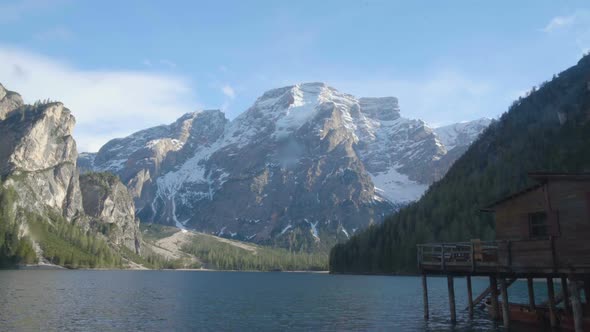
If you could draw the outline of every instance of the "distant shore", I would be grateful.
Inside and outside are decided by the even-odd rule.
[[[191,268],[169,269],[155,269],[131,267],[132,268],[70,268],[62,266],[50,264],[30,264],[26,265],[16,265],[18,266],[4,268],[0,270],[71,270],[94,271],[179,271],[212,272],[270,272],[293,273],[304,273],[325,274],[329,274],[329,271],[295,270],[292,271],[288,270],[265,271],[259,270],[223,270],[203,268]]]

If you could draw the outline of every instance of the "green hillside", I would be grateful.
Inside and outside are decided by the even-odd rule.
[[[442,180],[432,185],[421,199],[387,218],[382,225],[373,226],[342,244],[336,245],[330,253],[330,271],[335,272],[358,273],[391,273],[416,271],[416,244],[435,241],[464,241],[472,238],[493,239],[494,233],[492,215],[480,212],[480,208],[501,197],[531,184],[526,174],[531,171],[566,171],[577,172],[590,170],[590,56],[585,56],[577,64],[537,88],[533,88],[527,97],[515,101],[499,120],[494,122],[453,166]]]
[[[142,224],[141,228],[144,239],[150,248],[172,259],[176,258],[179,263],[185,267],[202,268],[217,270],[264,271],[327,271],[328,257],[327,253],[309,253],[305,251],[291,251],[281,248],[266,246],[223,238],[208,234],[192,231],[182,232],[177,228],[154,224]]]

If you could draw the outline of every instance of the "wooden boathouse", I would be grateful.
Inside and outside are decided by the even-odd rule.
[[[456,322],[455,299],[453,277],[466,277],[470,318],[476,305],[486,299],[492,319],[503,321],[505,327],[509,327],[512,321],[528,321],[534,324],[545,320],[553,327],[590,331],[590,221],[590,173],[575,174],[538,172],[528,174],[537,184],[502,199],[482,209],[495,215],[496,241],[485,242],[477,239],[466,242],[421,244],[417,246],[418,266],[422,274],[425,320],[429,317],[427,275],[446,275],[448,280],[449,305],[451,321]],[[516,279],[527,279],[529,304],[510,304],[508,288]],[[472,299],[471,276],[489,276],[489,286],[478,298]],[[545,279],[549,299],[543,304],[535,304],[533,279]],[[580,292],[585,294],[586,301],[582,304]],[[556,292],[554,281],[562,283]],[[556,306],[563,300],[563,309]]]

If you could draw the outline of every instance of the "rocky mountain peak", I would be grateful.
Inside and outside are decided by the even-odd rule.
[[[63,219],[80,227],[82,232],[98,230],[109,236],[113,243],[127,246],[138,253],[141,240],[138,221],[135,219],[133,201],[126,188],[115,175],[86,178],[84,196],[80,187],[80,178],[77,166],[78,152],[72,134],[76,120],[69,110],[61,102],[37,102],[33,105],[22,105],[5,114],[6,118],[0,119],[0,185],[5,189],[12,189],[16,193],[15,208],[17,212],[14,221],[22,232],[19,236],[29,233],[32,221],[47,221],[53,227]],[[8,97],[22,103],[19,94],[10,92],[0,85],[3,101]],[[45,249],[36,242],[38,239],[32,238],[37,256],[41,257]],[[88,215],[83,209],[88,209]]]
[[[19,203],[23,208],[41,213],[47,208],[54,209],[70,220],[83,214],[78,178],[78,172],[76,168],[77,156],[76,144],[72,136],[75,120],[70,111],[59,102],[51,103],[37,103],[33,105],[23,105],[6,114],[6,118],[0,121],[0,131],[2,135],[2,146],[0,150],[0,175],[6,179],[5,185],[14,187],[19,196]]]
[[[321,83],[314,82],[297,84],[267,91],[258,98],[250,108],[230,122],[220,111],[206,111],[186,114],[170,125],[154,127],[108,143],[100,150],[94,161],[95,170],[115,172],[126,184],[135,200],[138,217],[142,220],[192,228],[238,239],[292,247],[294,241],[306,247],[348,236],[371,222],[377,222],[397,206],[419,198],[429,185],[448,169],[458,155],[449,155],[434,130],[421,120],[408,119],[401,116],[397,97],[358,98]],[[92,155],[84,155],[84,162],[91,161]]]
[[[18,93],[7,90],[4,86],[0,84],[0,120],[5,119],[8,113],[24,105],[22,98]]]

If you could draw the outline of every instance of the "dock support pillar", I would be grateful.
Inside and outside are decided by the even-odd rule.
[[[531,277],[527,278],[528,295],[529,301],[529,308],[531,311],[535,310],[536,306],[535,303],[534,288],[533,279],[534,278]]]
[[[500,280],[500,284],[502,300],[502,314],[504,326],[508,330],[510,326],[510,322],[509,305],[507,287],[505,278],[501,278]]]
[[[584,294],[585,296],[586,304],[590,304],[590,278],[587,278],[583,280],[584,288]]]
[[[468,304],[469,318],[472,319],[474,314],[474,309],[472,293],[472,289],[471,276],[466,276],[467,291],[468,297]]]
[[[497,281],[496,277],[492,276],[490,278],[491,298],[492,309],[493,311],[492,316],[493,320],[498,320],[499,318],[499,311],[498,298]]]
[[[551,278],[547,278],[548,300],[549,308],[549,312],[551,327],[555,328],[557,325],[556,309],[555,302],[555,297],[553,279]]]
[[[561,277],[561,283],[563,299],[563,302],[566,313],[570,314],[572,312],[571,309],[572,309],[570,305],[568,287],[567,278],[565,277]]]
[[[577,281],[570,275],[569,290],[571,301],[571,306],[573,314],[575,332],[583,332],[583,311],[580,297],[580,293]]]
[[[429,319],[429,310],[428,295],[427,278],[425,274],[423,274],[422,277],[423,298],[424,312],[424,319],[427,320]]]
[[[454,323],[456,322],[456,315],[455,300],[454,285],[453,276],[449,275],[447,277],[449,301],[451,318],[451,322]]]

